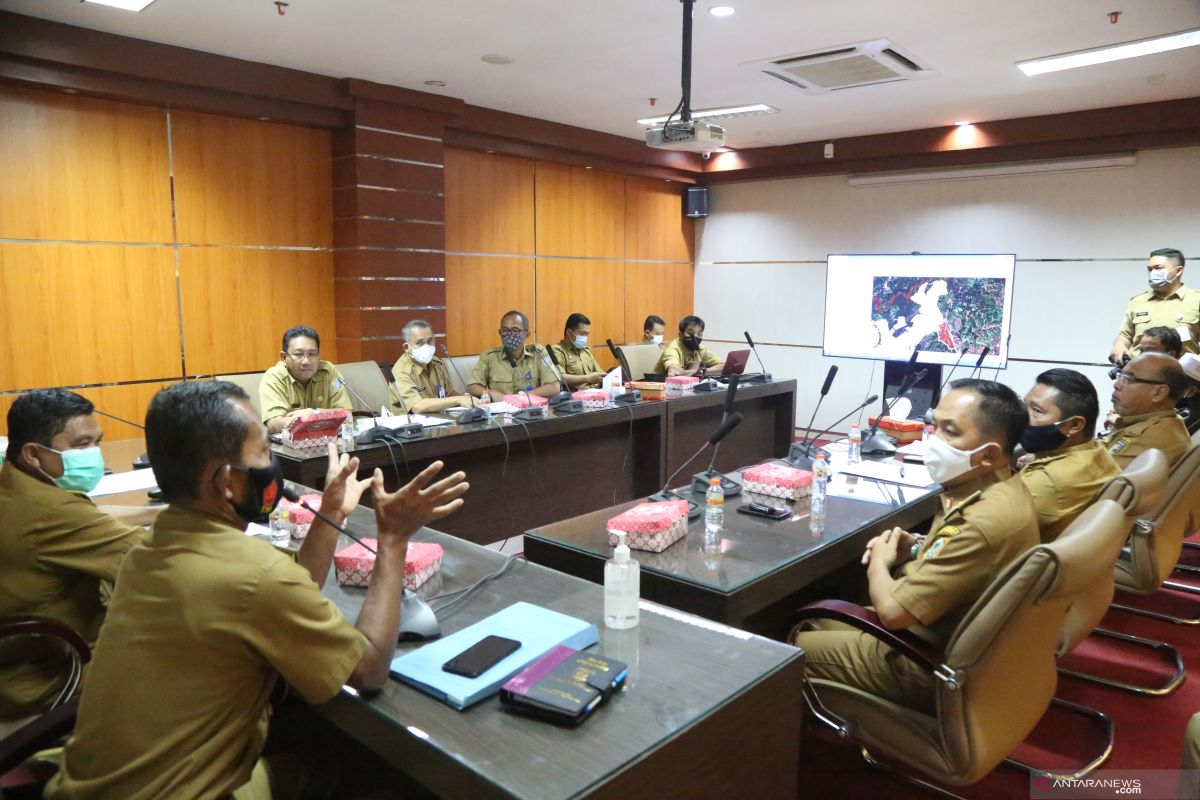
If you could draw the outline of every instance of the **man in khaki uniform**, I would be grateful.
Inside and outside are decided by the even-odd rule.
[[[1021,439],[1021,445],[1032,457],[1018,474],[1033,498],[1042,542],[1052,542],[1090,505],[1099,491],[1120,469],[1101,443],[1094,438],[1099,408],[1095,387],[1083,374],[1070,369],[1052,369],[1042,373],[1024,398],[1031,421]]]
[[[53,798],[295,797],[324,776],[304,773],[312,759],[293,759],[294,770],[281,773],[274,755],[259,759],[268,728],[267,699],[280,675],[309,703],[327,702],[346,683],[362,691],[384,686],[397,641],[407,541],[421,526],[456,510],[467,487],[461,472],[425,488],[442,466],[437,461],[395,494],[384,492],[381,472],[362,482],[355,478],[359,462],[330,448],[322,510],[338,525],[356,505],[363,490],[370,484],[378,531],[378,555],[357,623],[352,626],[319,590],[329,571],[339,531],[317,518],[296,559],[245,533],[248,522],[265,517],[279,500],[283,479],[268,446],[267,433],[244,392],[233,384],[217,381],[180,383],[155,395],[145,419],[147,444],[157,483],[171,504],[158,518],[148,539],[131,549],[117,576],[109,618],[101,633],[85,683],[76,726],[46,797]]]
[[[340,375],[332,363],[320,359],[320,338],[316,331],[305,326],[295,326],[284,333],[279,362],[264,373],[259,389],[262,418],[270,433],[278,433],[290,425],[292,420],[304,413],[316,409],[352,409],[350,396]]]
[[[720,373],[721,369],[713,369],[724,364],[724,360],[714,354],[702,345],[705,324],[703,320],[696,316],[690,315],[683,318],[678,325],[679,336],[664,347],[654,371],[668,376],[677,375],[692,376],[702,371]]]
[[[1187,380],[1178,360],[1162,353],[1146,353],[1136,357],[1122,368],[1115,382],[1112,397],[1113,409],[1118,415],[1112,429],[1101,441],[1122,470],[1142,452],[1149,449],[1160,449],[1172,466],[1186,454],[1191,445],[1187,428],[1176,412],[1175,405],[1187,388]]]
[[[1183,286],[1185,259],[1180,251],[1168,248],[1152,251],[1147,264],[1149,290],[1131,298],[1126,309],[1122,326],[1115,339],[1108,359],[1118,365],[1141,352],[1136,346],[1142,333],[1149,328],[1159,326],[1169,327],[1179,332],[1184,352],[1195,353],[1200,352],[1197,341],[1200,336],[1200,291]]]
[[[105,614],[101,585],[110,586],[126,553],[144,531],[134,523],[152,523],[158,508],[97,507],[85,493],[96,486],[105,469],[98,445],[103,436],[91,402],[77,394],[61,389],[29,391],[15,400],[7,415],[9,444],[0,475],[0,619],[37,614],[65,623],[89,642],[95,641]],[[67,681],[70,664],[61,647],[49,640],[18,637],[0,641],[0,720],[16,720],[48,709]]]
[[[642,344],[657,344],[661,349],[664,345],[665,321],[660,317],[656,315],[648,315],[644,322]]]
[[[892,630],[908,629],[934,647],[944,647],[965,614],[1002,569],[1039,540],[1032,498],[1022,482],[1009,474],[1009,458],[1029,419],[1022,402],[1010,388],[989,380],[956,380],[933,412],[935,429],[930,439],[925,463],[944,490],[928,537],[921,538],[895,527],[870,541],[864,554],[871,602],[883,625]],[[793,639],[804,651],[808,674],[850,685],[916,709],[932,713],[935,701],[934,678],[870,636],[837,622],[808,623]]]
[[[606,375],[588,346],[588,338],[590,331],[590,319],[581,313],[572,313],[566,320],[563,339],[557,344],[553,344],[548,347],[554,354],[564,382],[573,390],[581,390],[598,388]]]
[[[436,356],[432,326],[424,320],[412,320],[405,325],[402,332],[405,339],[405,351],[392,367],[393,381],[389,386],[389,396],[394,412],[424,413],[438,412],[456,406],[470,407],[475,401],[468,395],[450,395],[449,373],[443,361]]]
[[[526,345],[529,331],[527,316],[513,309],[502,317],[499,332],[503,346],[483,351],[474,369],[468,387],[471,394],[488,402],[508,395],[526,392],[549,398],[560,391],[558,379],[547,364],[548,360],[536,345]]]

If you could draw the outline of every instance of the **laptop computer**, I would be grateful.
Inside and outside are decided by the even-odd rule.
[[[733,375],[743,375],[751,353],[750,349],[733,350],[727,355],[722,372],[719,377],[724,378]]]

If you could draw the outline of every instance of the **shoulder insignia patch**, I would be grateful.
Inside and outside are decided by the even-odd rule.
[[[928,559],[936,557],[944,547],[949,538],[941,537],[935,540],[925,554],[924,558]]]
[[[945,525],[939,529],[935,535],[939,537],[951,537],[960,533],[960,528],[953,525]]]
[[[1129,446],[1132,440],[1127,437],[1119,437],[1109,448],[1109,453],[1115,455],[1120,453]]]

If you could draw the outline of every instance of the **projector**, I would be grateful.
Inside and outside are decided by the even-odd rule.
[[[682,122],[677,121],[671,123],[669,129],[662,125],[647,129],[645,134],[647,145],[654,148],[694,152],[706,152],[725,146],[725,132],[721,126],[699,121]]]

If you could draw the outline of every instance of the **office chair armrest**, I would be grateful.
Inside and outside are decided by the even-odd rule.
[[[0,639],[18,636],[44,636],[61,640],[73,650],[81,663],[87,663],[91,657],[91,650],[84,638],[68,625],[52,618],[39,616],[9,617],[0,621]]]
[[[20,765],[38,752],[53,745],[73,730],[78,710],[78,701],[73,700],[56,707],[36,718],[0,741],[0,776]]]
[[[941,652],[910,632],[890,630],[883,626],[876,612],[847,601],[830,599],[812,603],[801,608],[793,617],[798,623],[792,628],[788,641],[793,641],[803,622],[814,619],[828,619],[848,625],[872,636],[900,653],[921,668],[931,673],[937,673],[943,660]]]

